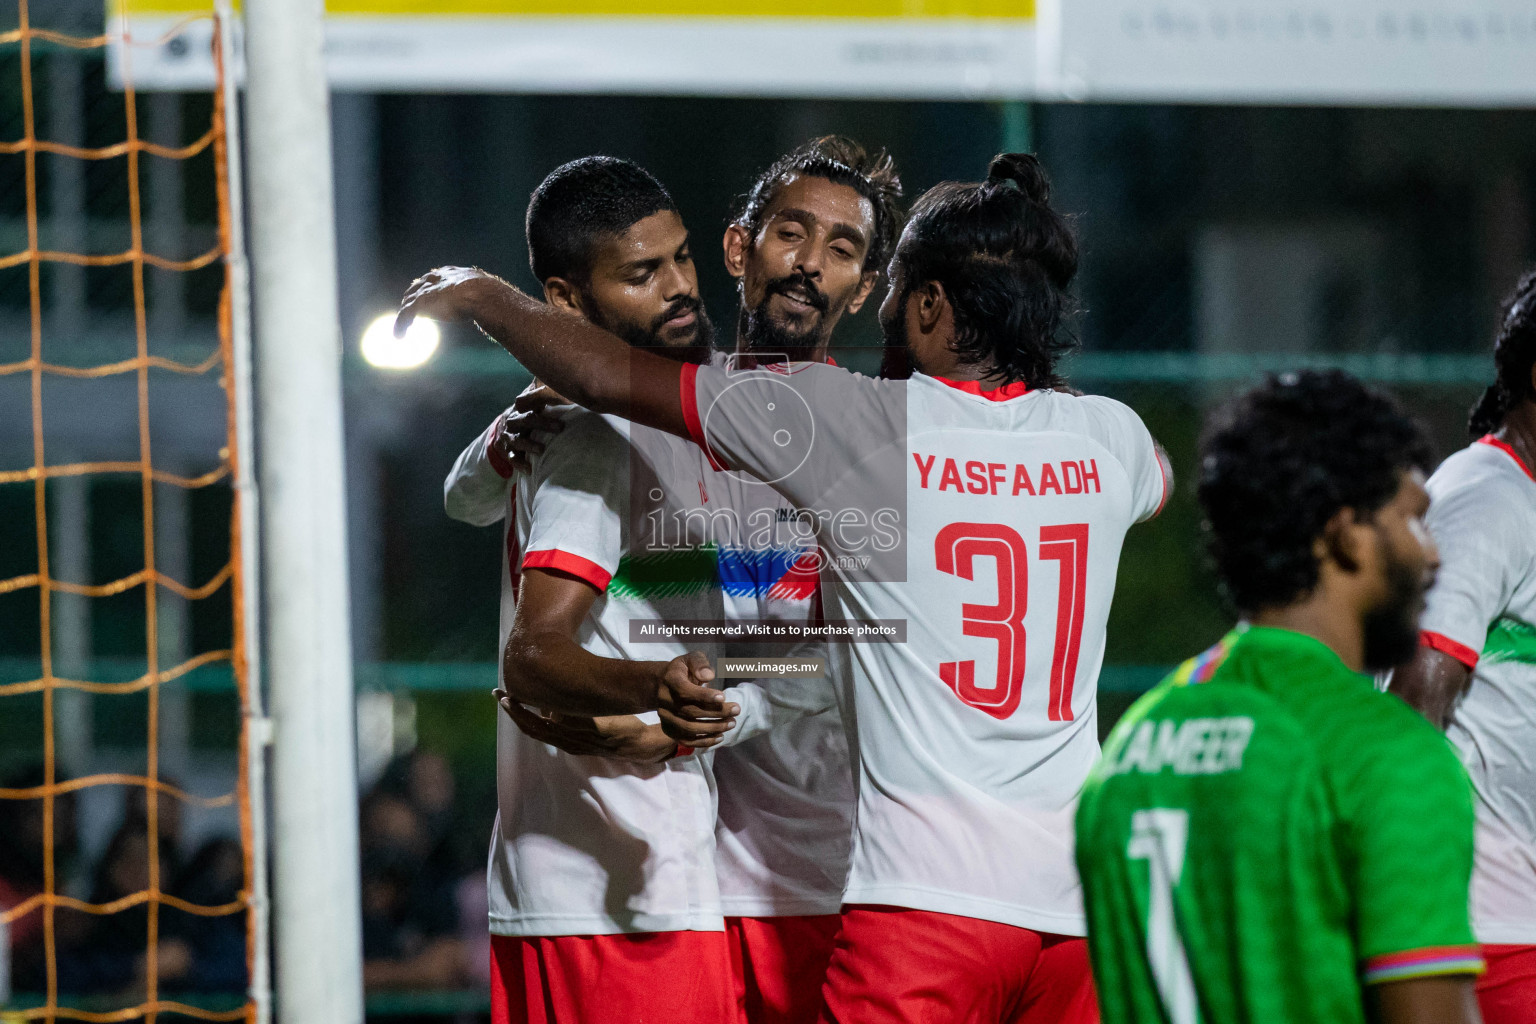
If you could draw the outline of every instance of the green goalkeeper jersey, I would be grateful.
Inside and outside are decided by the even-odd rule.
[[[1398,698],[1381,693],[1319,641],[1291,630],[1243,628],[1184,666],[1136,704],[1114,730],[1083,792],[1077,815],[1077,858],[1084,886],[1091,955],[1104,1022],[1335,1024],[1364,1021],[1363,985],[1431,975],[1478,973],[1483,964],[1469,927],[1468,888],[1472,862],[1473,806],[1467,775],[1444,737]]]

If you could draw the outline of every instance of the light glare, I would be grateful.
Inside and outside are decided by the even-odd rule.
[[[403,338],[396,338],[393,333],[395,313],[386,313],[375,319],[364,332],[361,341],[361,354],[368,364],[379,368],[401,370],[416,368],[426,362],[436,351],[440,342],[440,329],[434,321],[418,316],[410,325]]]

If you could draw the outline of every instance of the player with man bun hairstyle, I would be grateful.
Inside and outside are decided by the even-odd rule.
[[[1536,271],[1526,273],[1505,306],[1494,354],[1497,376],[1471,414],[1469,428],[1475,442],[1446,459],[1426,484],[1432,500],[1427,522],[1441,550],[1442,567],[1421,623],[1421,644],[1412,661],[1395,672],[1390,687],[1447,732],[1476,784],[1477,854],[1472,881],[1473,928],[1490,966],[1476,986],[1485,1024],[1511,1024],[1536,1020]]]
[[[893,260],[894,276],[903,286],[893,290],[898,308],[922,282],[939,282],[953,297],[957,351],[969,362],[986,362],[996,367],[998,383],[1028,382],[1034,388],[1056,387],[1063,383],[1055,367],[1060,357],[1073,346],[1063,327],[1074,306],[1069,290],[1078,262],[1077,243],[1068,219],[1049,205],[1049,181],[1035,156],[1007,153],[992,161],[987,181],[979,186],[950,182],[934,187],[915,205]]]
[[[1159,448],[1134,412],[1111,399],[1053,391],[1060,319],[1071,275],[1046,197],[1031,157],[1010,154],[994,161],[987,181],[943,187],[932,204],[920,199],[891,261],[892,286],[880,313],[888,347],[910,351],[916,372],[907,380],[870,379],[824,363],[792,362],[760,369],[681,366],[626,347],[592,326],[556,319],[505,283],[478,272],[447,267],[418,280],[402,302],[401,326],[415,314],[475,322],[557,390],[593,410],[611,411],[693,440],[715,465],[766,481],[815,527],[823,554],[825,626],[830,636],[831,684],[754,692],[742,686],[737,734],[836,703],[852,741],[859,790],[842,924],[828,972],[822,1021],[1077,1023],[1095,1019],[1080,891],[1071,856],[1072,807],[1098,752],[1095,691],[1121,544],[1129,526],[1156,515],[1167,498],[1170,477]],[[829,237],[878,237],[868,200],[809,227]],[[807,227],[793,200],[798,178],[775,193],[778,214],[755,235],[772,243],[780,224],[791,239]],[[974,301],[1024,309],[1013,335],[984,332]],[[953,267],[970,246],[979,265],[1001,264],[987,289],[972,292]],[[770,306],[783,321],[809,319],[810,295],[797,281]]]

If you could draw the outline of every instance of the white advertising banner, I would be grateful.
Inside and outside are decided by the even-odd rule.
[[[757,11],[737,0],[461,0],[457,2],[334,0],[328,5],[327,50],[331,82],[340,90],[681,94],[803,97],[1008,98],[1032,95],[1035,88],[1035,38],[1032,0],[777,0]],[[125,22],[132,37],[132,76],[136,86],[149,89],[208,88],[212,81],[210,20],[185,21],[207,7],[192,0],[121,0],[109,9],[109,32]],[[121,54],[114,54],[113,72],[121,82]]]
[[[757,10],[737,0],[329,0],[327,44],[331,82],[340,90],[678,94],[760,96],[1524,107],[1536,103],[1536,0],[1238,0],[778,0]],[[148,89],[206,88],[212,83],[210,0],[108,0],[108,30],[131,33],[133,82]],[[113,71],[120,83],[123,52],[114,52]]]
[[[1063,0],[1060,42],[1039,70],[1048,92],[1069,99],[1239,103],[1485,106],[1527,106],[1536,101],[1536,4],[1526,0],[1314,0],[1310,3],[1269,0],[1192,2],[1169,0]]]

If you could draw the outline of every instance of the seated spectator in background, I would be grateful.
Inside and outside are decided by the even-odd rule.
[[[482,984],[489,984],[489,938],[483,926],[488,912],[488,894],[481,854],[484,838],[479,825],[485,815],[466,814],[452,769],[445,757],[434,751],[419,749],[391,760],[374,789],[397,796],[409,803],[426,831],[427,857],[415,888],[429,890],[419,896],[432,904],[434,918],[439,911],[447,915],[450,902],[456,907],[460,945],[464,956],[463,973],[468,980]]]
[[[156,796],[156,827],[163,856],[168,858],[172,871],[170,878],[178,877],[183,867],[182,851],[184,806],[181,800],[161,789]],[[131,786],[124,789],[123,827],[133,826],[144,830],[148,821],[148,787]],[[182,789],[182,784],[177,778],[160,775],[161,780],[172,789]],[[162,885],[169,885],[167,878],[162,878]]]
[[[456,793],[455,779],[446,758],[436,752],[418,749],[394,759],[387,765],[376,788],[405,798],[421,818],[424,826],[433,840],[440,840],[446,835],[453,816]]]
[[[243,911],[215,916],[195,915],[169,906],[161,909],[162,927],[183,940],[193,953],[190,968],[181,978],[178,987],[191,992],[243,992],[247,986],[247,919]],[[178,874],[173,892],[186,902],[205,907],[226,906],[238,900],[245,881],[244,851],[239,841],[228,836],[208,840],[197,850]]]
[[[148,964],[148,905],[142,902],[101,916],[60,910],[56,930],[59,988],[73,994],[143,992]],[[246,986],[246,917],[240,912],[214,916],[197,915],[161,903],[155,961],[158,984],[162,992],[242,992]],[[200,906],[220,907],[237,901],[244,883],[243,849],[235,838],[209,839],[183,867],[177,852],[180,848],[181,801],[162,792],[157,799],[157,851],[160,891]],[[89,901],[99,905],[117,902],[149,889],[151,857],[143,788],[130,788],[125,795],[124,817],[95,869]]]
[[[143,989],[147,964],[148,909],[143,902],[107,914],[90,916],[79,931],[58,945],[57,960],[59,990],[78,994],[126,992]],[[89,901],[96,905],[110,904],[148,889],[150,881],[150,844],[142,821],[125,821],[111,839],[97,867]],[[156,968],[160,986],[175,988],[192,969],[192,951],[185,941],[168,930],[163,930],[157,947]],[[164,886],[174,879],[170,844],[159,843],[159,878]]]
[[[450,888],[468,863],[480,868],[478,847],[485,837],[476,834],[472,848],[475,856],[469,862],[462,857],[455,831],[457,786],[451,769],[444,756],[432,751],[418,749],[393,759],[386,767],[374,789],[378,793],[397,797],[409,806],[423,832],[423,873],[419,884]],[[442,899],[451,900],[451,895],[443,894]]]
[[[0,911],[13,909],[44,890],[45,874],[43,834],[43,799],[0,800]],[[12,989],[18,992],[42,992],[46,986],[43,940],[43,914],[39,908],[11,921],[8,928]],[[53,830],[55,892],[63,888],[62,880],[68,877],[78,853],[75,794],[66,793],[55,796]],[[0,780],[0,789],[31,789],[44,785],[44,766],[40,761],[21,767]],[[55,925],[66,926],[70,915],[58,914]],[[63,781],[70,776],[58,771],[55,781]]]
[[[458,912],[454,894],[454,878],[440,869],[431,856],[441,844],[424,817],[407,797],[380,785],[365,797],[360,814],[364,974],[367,989],[451,988],[468,982],[463,945],[457,936]]]

